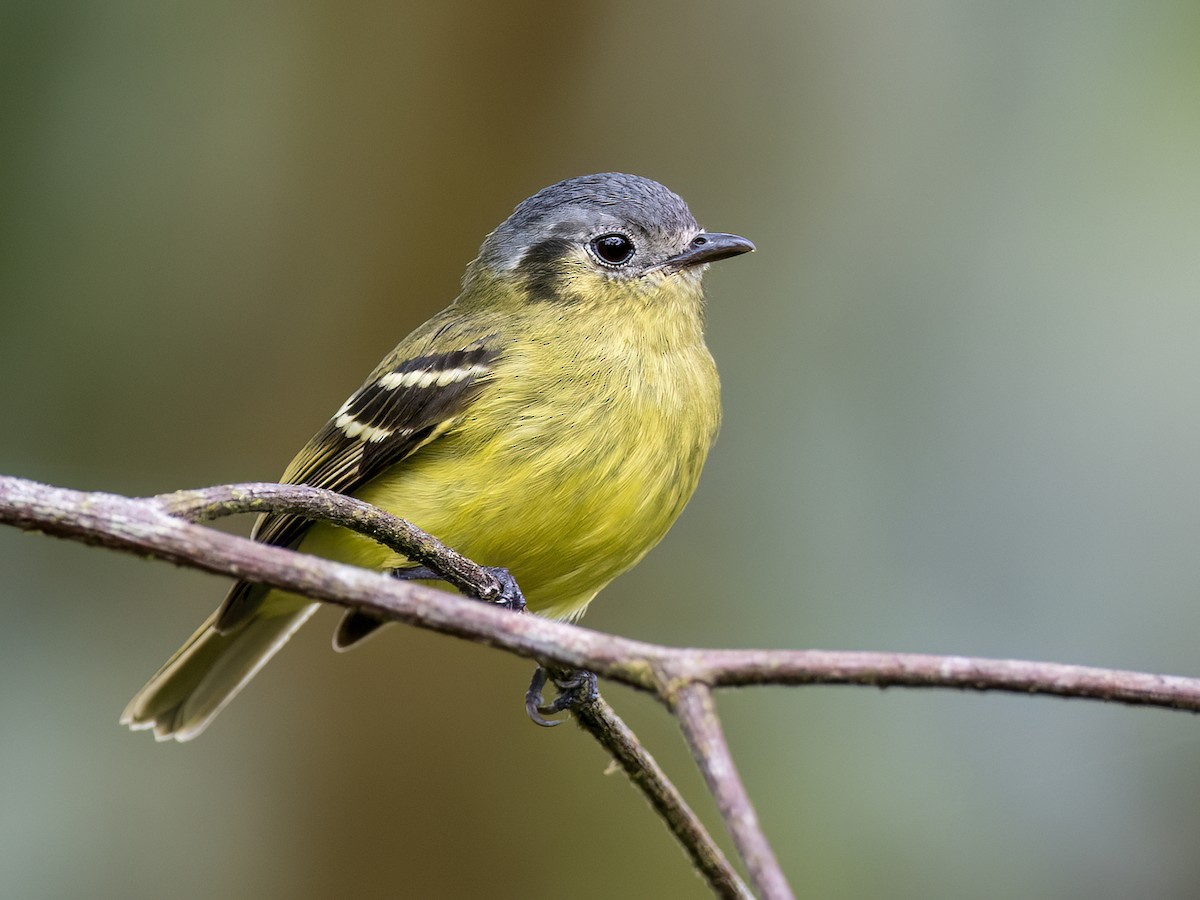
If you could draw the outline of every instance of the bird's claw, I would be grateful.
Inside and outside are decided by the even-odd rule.
[[[544,666],[537,666],[525,697],[526,712],[532,722],[543,727],[552,727],[562,723],[562,719],[545,718],[595,700],[599,695],[597,677],[593,672],[586,670],[558,670],[552,675]],[[548,704],[544,702],[543,690],[548,679],[552,679],[559,692],[558,696]]]
[[[543,666],[537,666],[525,695],[525,706],[528,717],[536,724],[543,727],[553,727],[561,724],[562,720],[553,720],[544,718],[540,711],[544,704],[543,690],[548,678],[548,672]]]
[[[516,612],[523,612],[526,607],[526,602],[522,592],[515,579],[507,569],[502,567],[483,567],[487,572],[495,578],[500,587],[500,594],[491,601],[505,609]]]

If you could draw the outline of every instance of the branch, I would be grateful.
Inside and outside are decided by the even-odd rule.
[[[844,684],[1034,693],[1200,712],[1200,679],[1048,663],[930,655],[810,650],[733,650],[676,648],[625,639],[530,615],[520,615],[418,584],[252,541],[183,521],[179,516],[202,519],[242,512],[282,512],[333,521],[368,535],[441,573],[455,586],[495,597],[499,587],[488,573],[405,522],[350,498],[308,487],[262,484],[224,486],[137,500],[109,494],[76,492],[0,475],[0,523],[164,560],[210,572],[260,583],[335,604],[369,609],[386,618],[495,647],[532,659],[590,671],[653,694],[677,713],[756,885],[764,897],[790,896],[735,772],[711,705],[710,687],[758,685]],[[660,773],[626,729],[627,749],[619,736],[603,742],[643,790],[720,895],[744,897],[745,888],[734,877],[695,818],[663,776],[658,787]],[[619,721],[584,707],[581,722],[590,732],[620,731]]]
[[[699,873],[705,878],[718,896],[735,900],[752,900],[752,895],[699,822],[696,816],[656,762],[645,750],[633,733],[601,697],[573,707],[577,724],[606,748],[636,786],[641,789],[653,807],[682,845]]]
[[[711,691],[706,684],[692,682],[677,691],[673,708],[682,730],[742,858],[747,866],[751,882],[764,900],[793,900],[793,895],[760,826],[757,815],[736,769],[719,721]]]
[[[453,587],[486,601],[500,597],[501,587],[492,574],[410,523],[363,502],[343,495],[305,485],[252,483],[181,491],[148,498],[167,513],[194,521],[204,521],[248,512],[283,513],[333,523],[367,536],[440,574]]]
[[[439,569],[444,563],[406,542],[405,533],[416,533],[461,561],[464,583],[479,584],[489,574],[401,520],[351,498],[302,485],[240,484],[174,493],[143,500],[57,488],[9,476],[0,476],[0,523],[165,560],[210,572],[261,582],[340,605],[366,607],[398,621],[500,648],[531,659],[541,658],[595,672],[669,700],[673,684],[697,681],[715,686],[832,684],[1036,693],[1200,712],[1200,679],[1053,663],[904,653],[812,650],[745,650],[677,648],[631,640],[532,616],[518,616],[444,592],[182,523],[169,513],[204,519],[245,512],[302,510],[340,522]]]

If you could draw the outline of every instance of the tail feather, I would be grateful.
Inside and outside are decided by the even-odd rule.
[[[255,614],[232,631],[225,633],[216,631],[217,612],[213,614],[163,666],[132,699],[121,716],[121,722],[135,730],[153,729],[157,740],[188,741],[199,734],[315,611],[318,605],[292,595],[272,593]]]
[[[234,631],[237,627],[255,614],[260,608],[270,590],[262,585],[241,581],[235,584],[216,613],[212,621],[212,626],[222,633]]]

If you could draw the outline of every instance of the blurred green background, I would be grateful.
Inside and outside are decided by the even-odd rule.
[[[1019,657],[1200,674],[1200,7],[1195,2],[487,4],[8,3],[0,12],[0,471],[70,486],[134,494],[273,477],[397,339],[448,301],[482,237],[530,192],[567,176],[612,169],[651,175],[683,194],[704,226],[747,234],[761,251],[710,272],[710,342],[723,374],[726,423],[695,500],[664,544],[592,606],[588,626],[653,641],[707,645],[887,649]],[[0,895],[17,898],[705,897],[666,831],[588,738],[571,728],[534,729],[520,708],[530,665],[484,649],[398,628],[347,656],[328,651],[332,613],[316,620],[197,743],[162,746],[116,725],[122,705],[224,594],[216,578],[0,528]],[[1194,897],[1200,880],[1200,725],[1194,717],[1045,699],[811,687],[722,694],[729,737],[767,829],[799,893],[816,897]],[[719,830],[673,725],[651,701],[611,687],[607,694]]]

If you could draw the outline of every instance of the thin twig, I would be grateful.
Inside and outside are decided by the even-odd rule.
[[[735,766],[719,721],[711,691],[707,686],[699,683],[690,683],[679,688],[675,694],[673,708],[687,742],[746,866],[751,883],[762,900],[793,900],[794,896],[763,832],[756,813]]]
[[[737,900],[753,900],[752,895],[681,795],[629,728],[603,699],[598,697],[573,708],[576,722],[606,748],[636,786],[640,789],[683,847],[697,870],[719,897]]]
[[[211,520],[237,514],[256,512],[292,515],[329,522],[370,537],[415,562],[434,570],[455,588],[481,600],[491,600],[500,596],[501,588],[496,578],[486,570],[410,523],[354,498],[305,485],[283,485],[267,483],[248,483],[180,491],[146,498],[172,515],[195,521]]]
[[[699,651],[704,658],[699,679],[716,687],[760,685],[798,685],[811,684],[950,689],[1038,694],[1200,712],[1200,697],[1195,693],[1200,679],[1123,670],[1023,660],[884,652],[812,650],[772,651],[738,650]]]

